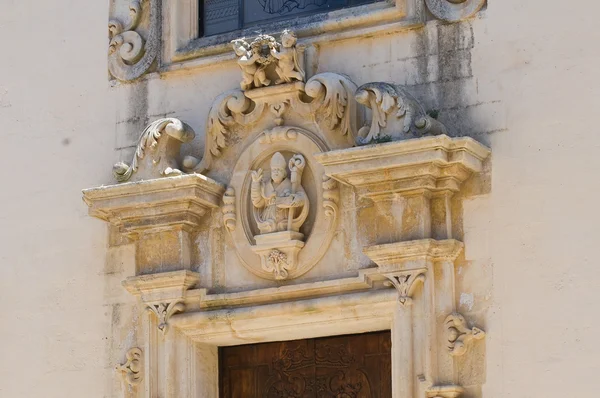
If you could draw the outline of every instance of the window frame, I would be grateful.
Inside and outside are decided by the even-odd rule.
[[[169,0],[163,10],[165,17],[163,21],[163,64],[160,70],[164,72],[201,66],[207,66],[235,58],[229,44],[232,39],[257,36],[257,32],[268,34],[276,34],[287,28],[295,31],[302,46],[316,45],[320,43],[382,33],[405,30],[424,23],[425,17],[423,0],[386,0],[288,19],[256,25],[247,28],[213,36],[198,37],[199,28],[200,2],[196,0]]]

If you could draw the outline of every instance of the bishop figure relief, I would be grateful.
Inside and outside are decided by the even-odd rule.
[[[302,173],[306,163],[304,157],[298,154],[293,156],[289,162],[289,175],[284,156],[279,151],[272,156],[270,163],[271,171],[271,179],[265,183],[262,169],[252,172],[251,198],[254,208],[254,217],[261,234],[288,231],[298,232],[308,215],[309,205],[305,192],[301,184]]]
[[[264,271],[271,273],[278,279],[287,279],[290,270],[296,267],[298,254],[304,245],[304,235],[299,231],[309,215],[309,201],[301,183],[303,171],[306,165],[305,158],[299,154],[294,154],[288,163],[280,152],[275,152],[270,161],[270,178],[265,182],[262,168],[251,172],[252,181],[250,191],[250,195],[253,206],[253,216],[260,233],[254,236],[257,245],[252,245],[252,250],[261,257],[261,265]]]

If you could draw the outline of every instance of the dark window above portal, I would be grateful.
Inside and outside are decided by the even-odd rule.
[[[210,36],[241,29],[274,21],[285,20],[338,9],[372,3],[377,0],[200,0],[200,36]]]

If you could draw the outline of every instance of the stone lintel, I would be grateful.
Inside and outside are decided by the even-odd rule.
[[[462,251],[464,246],[462,242],[452,239],[443,240],[425,239],[410,241],[392,243],[367,247],[363,249],[364,254],[379,266],[380,271],[384,273],[406,271],[426,267],[427,262],[445,260],[454,261]]]
[[[171,319],[171,325],[196,342],[220,346],[234,345],[339,335],[341,330],[344,334],[361,333],[389,329],[391,325],[397,298],[396,293],[387,289],[348,294],[297,301],[209,311],[190,312],[174,315]]]
[[[469,137],[453,138],[446,135],[426,137],[326,152],[315,155],[316,160],[324,166],[327,175],[343,183],[354,187],[359,195],[376,201],[392,199],[397,196],[406,196],[418,194],[424,191],[433,193],[456,192],[460,190],[461,184],[473,174],[482,172],[484,160],[492,153],[488,148]]]
[[[128,292],[135,296],[140,297],[144,303],[149,304],[153,303],[168,302],[184,299],[187,290],[195,286],[199,280],[199,274],[185,269],[180,271],[176,271],[130,277],[123,281],[122,284]]]
[[[200,174],[185,175],[134,182],[88,189],[83,191],[83,199],[89,207],[89,214],[119,227],[121,231],[131,236],[136,234],[178,229],[194,229],[200,225],[202,216],[210,209],[218,207],[224,191],[224,186]]]

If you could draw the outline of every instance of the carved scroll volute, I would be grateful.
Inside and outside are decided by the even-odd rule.
[[[236,221],[235,198],[235,191],[232,187],[228,187],[223,197],[223,205],[222,209],[223,217],[223,222],[225,226],[230,232],[235,230],[237,221]]]
[[[117,181],[122,182],[128,181],[135,175],[135,180],[181,175],[182,173],[179,169],[179,157],[181,144],[193,140],[195,133],[188,125],[175,118],[163,118],[155,121],[146,127],[140,136],[131,164],[120,162],[114,165],[113,173]]]
[[[314,100],[311,103],[311,113],[315,114],[317,118],[317,124],[326,123],[329,130],[334,131],[338,131],[343,136],[347,137],[349,144],[354,145],[356,139],[357,121],[359,116],[357,112],[357,104],[353,97],[357,87],[350,79],[343,75],[326,72],[314,76],[309,79],[306,84],[305,89],[306,94]]]
[[[108,54],[108,68],[111,75],[121,81],[131,81],[138,78],[148,71],[157,58],[160,46],[160,27],[161,21],[159,0],[133,0],[130,5],[130,20],[126,25],[117,20],[110,20],[109,25],[109,36],[110,40]],[[142,21],[142,15],[149,14],[148,33],[145,41],[140,33],[136,30]],[[147,13],[143,11],[148,8]]]
[[[449,22],[457,22],[471,17],[481,10],[487,0],[426,0],[427,7],[436,18]]]
[[[138,386],[141,382],[143,378],[143,372],[144,368],[143,359],[143,354],[141,348],[132,348],[127,352],[126,356],[127,362],[121,365],[117,365],[115,369],[118,373],[120,373],[124,380],[129,386],[134,387]]]
[[[424,108],[410,93],[400,86],[381,82],[373,82],[362,85],[357,89],[355,97],[356,101],[371,109],[372,113],[372,120],[370,125],[363,126],[358,132],[357,143],[361,145],[396,140],[420,137],[426,135],[447,134],[445,126],[427,114]]]

